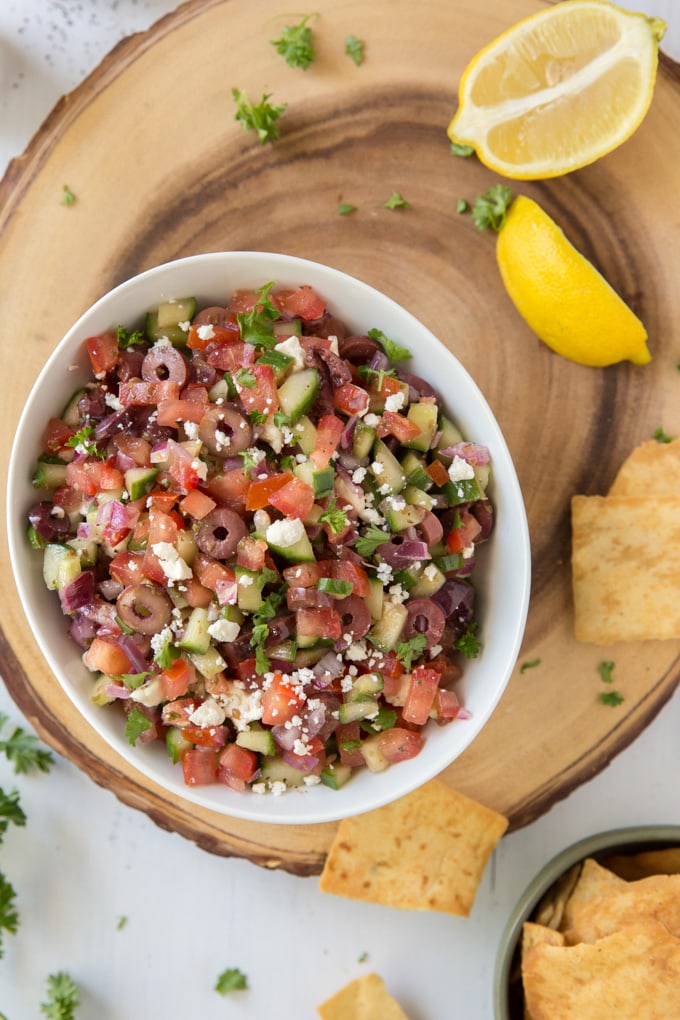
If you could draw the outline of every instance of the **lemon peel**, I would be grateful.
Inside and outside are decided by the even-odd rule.
[[[453,144],[472,146],[481,162],[510,179],[534,179],[554,177],[592,163],[627,140],[642,122],[653,96],[658,60],[658,47],[667,25],[662,19],[628,11],[604,0],[566,0],[519,22],[482,49],[466,67],[459,85],[459,107],[447,130]]]
[[[586,366],[603,367],[627,360],[641,366],[651,361],[645,326],[589,260],[572,245],[556,222],[532,199],[519,194],[511,204],[502,227],[497,236],[496,257],[501,276],[508,294],[520,314],[540,340],[561,356]]]

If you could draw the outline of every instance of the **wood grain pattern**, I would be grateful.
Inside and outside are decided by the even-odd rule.
[[[660,426],[680,434],[677,364],[680,358],[676,279],[680,240],[662,196],[676,193],[680,158],[680,88],[676,66],[664,58],[651,111],[633,139],[598,164],[561,179],[516,186],[543,205],[646,322],[654,358],[650,366],[592,370],[562,360],[540,344],[520,320],[504,292],[495,264],[494,241],[455,210],[458,198],[473,199],[496,179],[476,161],[452,158],[445,134],[461,72],[475,51],[510,24],[507,4],[490,0],[481,17],[476,0],[374,0],[370,3],[316,3],[317,62],[305,73],[288,67],[268,43],[287,20],[273,0],[195,0],[118,46],[77,90],[63,98],[0,185],[0,275],[2,298],[3,430],[11,437],[28,390],[49,353],[77,316],[107,289],[150,265],[188,254],[223,249],[279,250],[329,263],[384,290],[426,323],[472,372],[495,412],[514,457],[528,510],[534,570],[528,628],[518,667],[491,721],[471,748],[443,774],[447,782],[508,816],[512,827],[524,825],[597,772],[638,734],[668,699],[680,675],[680,642],[638,643],[603,650],[573,640],[569,564],[569,499],[572,493],[605,493],[626,453]],[[43,738],[125,802],[214,853],[247,857],[258,864],[308,874],[319,872],[335,826],[269,827],[228,819],[168,798],[133,771],[83,723],[48,671],[27,626],[13,586],[4,535],[0,561],[5,581],[0,592],[0,668],[12,697]],[[278,142],[262,147],[233,120],[232,85],[288,103]],[[616,660],[616,679],[626,701],[615,710],[599,705],[597,664],[604,657]],[[366,63],[357,68],[342,52],[350,32],[366,41]],[[411,202],[409,210],[389,211],[383,204],[395,189]],[[541,7],[539,0],[516,0],[512,21]],[[64,183],[78,196],[71,208],[59,204]],[[338,200],[358,206],[352,216],[338,216]],[[9,444],[3,445],[1,476],[6,477]],[[541,665],[521,672],[521,663],[538,659]]]

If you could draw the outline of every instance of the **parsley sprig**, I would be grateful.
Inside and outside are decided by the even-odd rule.
[[[465,632],[456,639],[455,646],[466,658],[477,658],[481,649],[481,645],[477,635],[478,626],[476,621],[472,621]]]
[[[13,765],[15,774],[28,774],[33,768],[45,773],[48,772],[54,763],[54,759],[51,752],[40,746],[39,738],[20,727],[16,727],[8,738],[0,740],[0,753],[4,753],[8,761]],[[0,732],[9,720],[8,716],[0,712]]]
[[[354,547],[357,553],[364,558],[368,558],[372,556],[380,545],[390,541],[392,535],[380,529],[375,525],[371,524],[363,535],[356,540]]]
[[[404,667],[407,672],[411,669],[414,660],[418,660],[427,646],[427,637],[423,634],[418,634],[406,641],[397,643],[396,648],[397,657]]]
[[[357,66],[362,65],[364,58],[364,42],[354,35],[350,35],[345,38],[344,48],[345,54],[352,59]]]
[[[275,281],[271,281],[255,291],[257,300],[251,312],[238,313],[237,318],[242,340],[252,345],[267,348],[273,347],[276,342],[273,332],[273,323],[280,318],[281,312],[271,300],[270,293]]]
[[[49,975],[47,981],[47,990],[50,997],[48,1002],[41,1004],[41,1011],[48,1020],[73,1020],[76,1008],[80,1005],[80,999],[78,986],[66,972],[60,972]]]
[[[333,534],[339,534],[346,528],[349,523],[349,519],[346,512],[343,508],[337,506],[337,501],[334,496],[328,506],[319,517],[319,523],[328,523],[329,527]]]
[[[245,91],[235,87],[232,90],[232,95],[236,105],[235,119],[240,122],[245,130],[252,130],[256,132],[261,145],[278,137],[279,129],[277,122],[279,118],[286,110],[287,103],[276,105],[269,102],[272,94],[264,92],[259,103],[253,104]]]
[[[8,829],[10,823],[19,826],[24,826],[26,822],[26,816],[19,802],[19,793],[15,788],[8,794],[0,787],[0,843],[2,843],[4,836]]]
[[[131,745],[135,746],[137,741],[142,734],[152,727],[152,721],[143,713],[139,707],[135,705],[130,711],[127,716],[124,731],[126,738]]]
[[[385,335],[380,329],[373,328],[368,330],[367,334],[369,338],[377,340],[381,345],[390,363],[394,363],[409,359],[413,356],[408,348],[398,344]]]
[[[86,453],[86,455],[96,457],[100,459],[106,459],[106,452],[101,450],[94,439],[95,428],[92,424],[87,423],[78,431],[66,441],[65,445],[71,448],[80,449]]]
[[[3,955],[3,931],[12,934],[16,934],[19,926],[19,916],[15,905],[16,893],[14,889],[10,883],[0,871],[0,959]]]
[[[142,343],[145,341],[145,335],[143,331],[139,330],[130,331],[126,327],[119,325],[116,332],[117,343],[120,349],[124,350]]]
[[[498,183],[490,188],[482,195],[477,197],[472,208],[472,218],[478,229],[482,231],[489,228],[497,232],[501,230],[505,222],[508,210],[513,198],[513,193],[510,187],[502,183]]]
[[[312,29],[310,28],[308,23],[315,15],[309,14],[304,16],[300,22],[294,25],[287,25],[283,28],[279,37],[271,42],[279,55],[283,56],[286,62],[290,67],[306,70],[315,59],[315,53]]]

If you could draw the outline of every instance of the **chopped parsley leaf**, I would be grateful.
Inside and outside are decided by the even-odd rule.
[[[617,690],[610,691],[599,693],[598,697],[600,702],[611,707],[616,707],[624,701],[623,695]]]
[[[2,843],[4,835],[9,827],[9,824],[12,823],[17,826],[24,826],[26,822],[26,816],[19,802],[19,794],[18,790],[14,789],[8,794],[0,787],[0,843]]]
[[[76,201],[76,197],[75,195],[69,186],[65,184],[63,185],[62,196],[60,204],[64,206],[69,206],[73,205]]]
[[[250,344],[270,348],[275,345],[276,339],[273,334],[273,322],[280,318],[280,311],[268,296],[274,284],[273,280],[256,291],[258,301],[250,312],[237,314],[237,320],[243,341]]]
[[[0,741],[0,753],[4,753],[8,761],[13,765],[15,774],[26,774],[35,768],[46,773],[55,762],[51,752],[39,746],[39,739],[34,735],[29,733],[20,727],[16,727],[10,737]],[[9,720],[4,713],[0,713],[0,731]]]
[[[363,41],[353,35],[349,35],[345,40],[344,48],[345,54],[351,58],[358,67],[363,63],[364,57],[364,45]]]
[[[539,658],[530,661],[526,661],[521,664],[519,672],[521,674],[530,669],[540,665],[542,660]]]
[[[410,204],[398,191],[393,191],[389,199],[384,204],[385,207],[391,210],[406,209],[410,208]]]
[[[455,642],[455,647],[460,651],[468,658],[476,658],[479,654],[481,647],[477,634],[477,625],[476,621],[472,621],[469,626],[467,631],[458,638]]]
[[[240,122],[245,130],[254,130],[257,134],[261,145],[278,137],[279,133],[277,121],[287,108],[287,104],[274,105],[268,102],[272,94],[264,92],[259,104],[252,104],[245,91],[234,87],[231,92],[236,105],[235,119]]]
[[[140,330],[130,331],[123,326],[119,325],[116,332],[117,343],[120,349],[124,350],[144,342],[145,338],[144,332]]]
[[[450,148],[451,154],[459,157],[466,158],[470,156],[474,153],[474,148],[470,145],[455,142],[451,142]]]
[[[509,186],[500,183],[493,186],[475,200],[472,210],[472,218],[478,229],[483,231],[488,228],[499,231],[504,225],[508,209],[513,199],[513,193]]]
[[[470,211],[470,206],[469,202],[465,199],[460,198],[457,203],[456,210],[458,214],[464,214]]]
[[[356,540],[354,548],[359,555],[365,558],[371,557],[379,546],[391,540],[391,534],[381,530],[374,525],[370,525],[366,532]]]
[[[660,425],[653,433],[653,437],[656,441],[660,443],[667,444],[672,442],[672,437],[665,433],[665,432]]]
[[[612,683],[613,678],[612,675],[615,663],[612,661],[603,661],[597,666],[601,681],[607,683]]]
[[[93,438],[95,431],[95,427],[91,424],[86,424],[78,431],[66,441],[65,446],[72,448],[81,448],[87,455],[105,459],[106,455],[105,451],[101,451]]]
[[[338,214],[343,216],[348,215],[356,211],[357,206],[347,203],[339,203],[337,208]]]
[[[396,648],[397,657],[404,667],[407,672],[411,670],[413,660],[419,658],[427,646],[427,637],[423,634],[418,634],[406,641],[397,643]]]
[[[290,67],[306,70],[315,59],[315,54],[312,31],[308,24],[314,14],[309,14],[304,16],[299,24],[284,27],[279,38],[271,41],[272,44]]]
[[[349,523],[349,519],[344,509],[336,506],[337,501],[334,496],[327,508],[322,513],[319,517],[319,523],[328,523],[330,529],[333,534],[340,534]]]
[[[409,349],[399,345],[394,341],[387,337],[380,329],[373,328],[368,330],[367,334],[369,338],[377,340],[381,345],[390,362],[393,363],[409,359],[413,356]]]
[[[235,382],[243,388],[251,389],[255,389],[257,385],[257,381],[253,372],[246,368],[240,368],[234,375]]]
[[[234,990],[242,990],[248,988],[247,977],[239,968],[228,968],[219,975],[215,987],[215,991],[224,996]]]
[[[373,716],[359,721],[360,728],[365,732],[372,734],[393,728],[397,720],[397,715],[394,710],[385,706],[380,706],[379,711]]]
[[[124,732],[129,743],[134,747],[138,738],[152,726],[151,720],[147,718],[138,706],[134,706],[128,714],[126,720]]]
[[[3,955],[3,940],[2,935],[3,931],[7,932],[11,934],[16,934],[19,923],[19,916],[15,906],[16,893],[13,887],[6,879],[4,875],[0,872],[0,959]]]
[[[255,409],[249,412],[249,420],[251,424],[256,425],[262,424],[267,421],[268,415],[264,412]]]

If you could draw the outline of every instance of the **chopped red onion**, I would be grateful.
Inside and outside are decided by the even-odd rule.
[[[304,755],[298,755],[288,750],[283,750],[282,759],[300,771],[306,773],[312,772],[316,768],[319,763],[319,759],[317,755],[310,754]]]
[[[490,463],[490,456],[488,448],[479,444],[464,442],[458,442],[441,450],[440,453],[444,456],[452,458],[457,456],[474,466],[478,466],[485,465]]]
[[[123,685],[112,683],[110,683],[104,686],[104,691],[107,696],[114,699],[125,700],[129,699],[131,695],[131,691]]]
[[[236,580],[218,579],[215,583],[215,591],[220,605],[233,605],[237,603],[238,588]]]
[[[384,561],[394,567],[400,567],[416,561],[431,560],[431,555],[427,543],[419,540],[406,540],[400,543],[392,541],[378,546],[376,552]]]
[[[59,590],[59,595],[62,611],[69,615],[83,610],[94,602],[94,571],[88,570],[82,572],[72,581]]]

